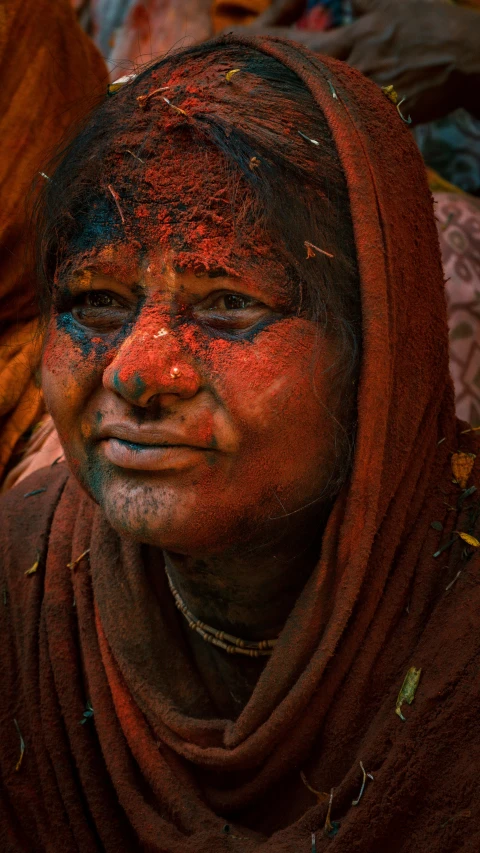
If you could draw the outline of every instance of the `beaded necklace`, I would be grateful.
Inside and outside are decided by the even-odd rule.
[[[180,595],[174,586],[167,571],[166,574],[168,582],[176,606],[186,619],[190,628],[195,631],[207,642],[222,649],[230,654],[239,654],[251,657],[270,656],[277,642],[277,639],[257,641],[244,640],[223,631],[218,630],[210,626],[196,618],[187,607]]]

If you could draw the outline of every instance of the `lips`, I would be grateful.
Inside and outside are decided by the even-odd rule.
[[[149,447],[181,446],[206,450],[213,448],[193,434],[187,434],[168,426],[161,425],[157,426],[120,424],[114,423],[110,424],[106,423],[102,425],[98,435],[98,439],[116,439],[134,445]]]
[[[206,452],[205,448],[192,447],[187,445],[144,445],[128,442],[115,438],[109,438],[102,441],[103,451],[107,459],[113,464],[120,468],[141,471],[160,471],[189,468],[199,463]]]
[[[165,426],[154,427],[145,425],[103,424],[98,436],[103,451],[107,459],[118,467],[133,470],[156,471],[186,468],[198,463],[207,451],[214,452],[212,448],[197,438]]]

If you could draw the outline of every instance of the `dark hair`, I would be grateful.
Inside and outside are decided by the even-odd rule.
[[[303,81],[283,64],[254,48],[225,40],[214,40],[163,58],[103,102],[91,113],[74,139],[60,151],[51,170],[52,178],[41,191],[36,213],[38,286],[40,304],[44,314],[49,312],[51,287],[56,273],[78,246],[96,246],[101,238],[97,223],[115,219],[114,197],[104,191],[111,179],[102,175],[114,175],[121,162],[128,158],[128,186],[122,185],[122,205],[137,202],[146,164],[160,157],[166,122],[173,121],[167,131],[173,133],[188,124],[192,151],[209,151],[213,146],[223,154],[228,170],[250,188],[256,201],[256,212],[278,249],[293,285],[299,310],[334,331],[343,346],[335,382],[341,382],[349,399],[358,368],[360,344],[360,290],[347,184],[327,121]],[[151,98],[151,109],[141,110],[138,99],[160,86],[175,73],[175,104],[184,104],[193,97],[187,119],[166,109],[162,100]],[[307,259],[306,240],[332,253],[332,259],[316,252],[316,259]],[[236,87],[242,77],[250,82],[239,98]],[[226,80],[228,69],[241,69],[237,79]],[[252,158],[256,158],[262,168],[252,168]],[[129,145],[123,141],[128,133]]]

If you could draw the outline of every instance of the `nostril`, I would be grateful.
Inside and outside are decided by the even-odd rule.
[[[112,375],[111,382],[113,388],[119,395],[135,402],[138,402],[147,390],[147,385],[138,371],[133,372],[129,377],[121,377],[121,370],[115,370]]]

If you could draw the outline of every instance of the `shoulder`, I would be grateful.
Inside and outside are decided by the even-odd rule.
[[[42,522],[47,520],[58,501],[66,482],[70,475],[66,463],[60,463],[51,467],[40,469],[24,479],[14,487],[0,496],[0,518],[3,523],[1,530],[5,530],[5,524],[17,524],[21,521],[25,533],[31,528],[38,528],[42,526]]]
[[[0,497],[0,577],[3,584],[9,586],[16,576],[18,567],[32,566],[46,551],[50,527],[54,512],[70,474],[66,465],[62,463],[50,468],[46,468],[35,472]]]

